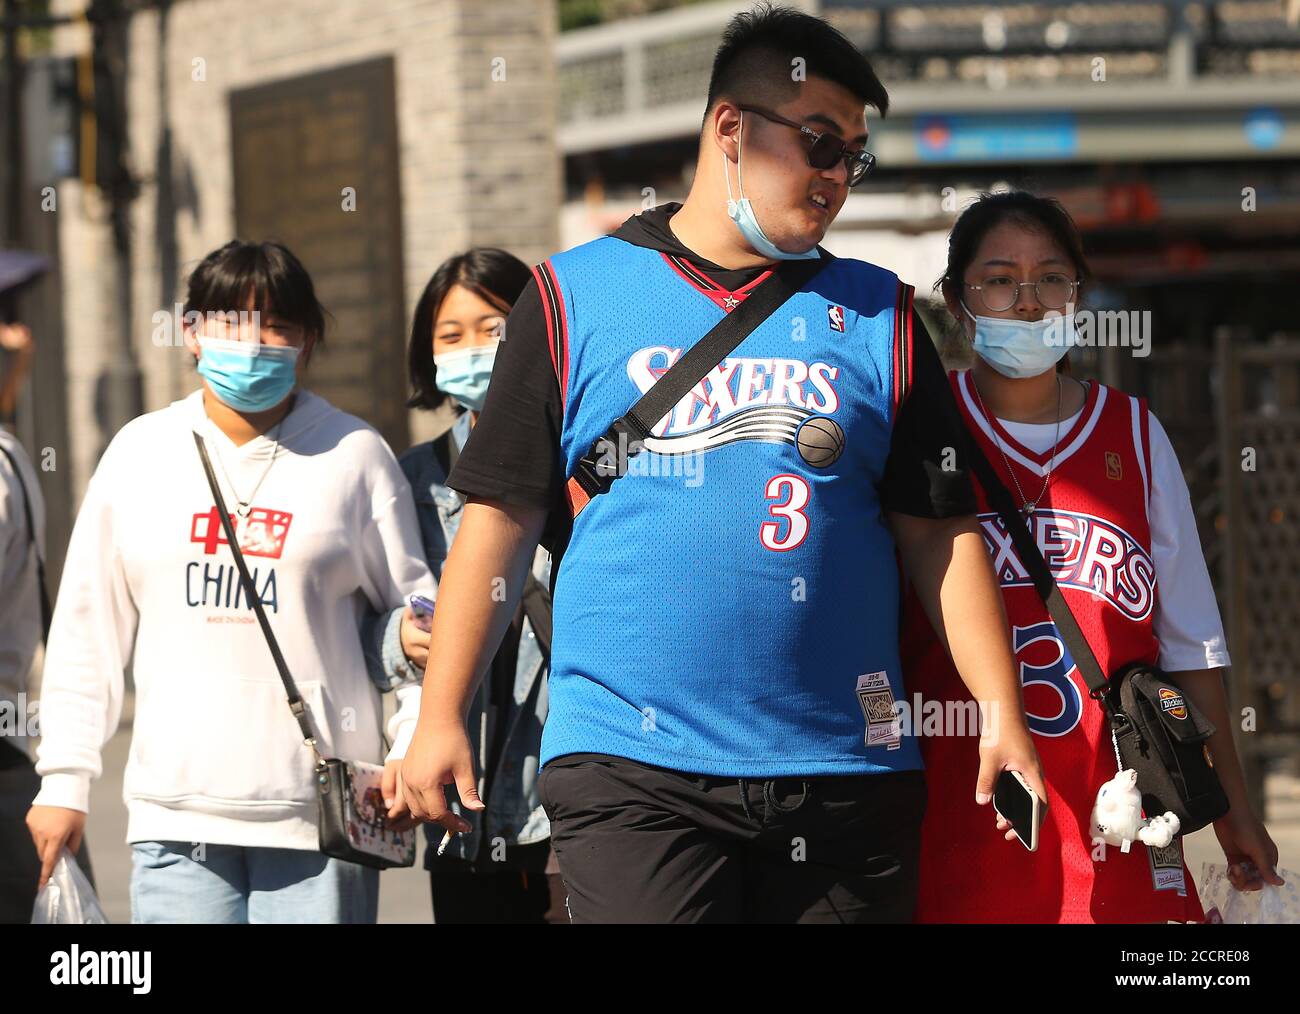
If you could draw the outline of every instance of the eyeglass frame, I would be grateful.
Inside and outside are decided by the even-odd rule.
[[[1053,310],[1063,309],[1071,303],[1082,281],[1075,279],[1069,280],[1070,292],[1062,303],[1058,306],[1050,306],[1041,297],[1038,287],[1044,279],[1039,279],[1032,282],[1009,279],[1016,287],[1014,296],[1011,302],[1005,307],[995,309],[989,305],[983,294],[984,286],[962,282],[963,286],[980,292],[980,300],[986,310],[996,313],[1005,312],[1016,306],[1020,298],[1020,291],[1023,286],[1033,285],[1035,299],[1044,309]]]
[[[737,105],[738,109],[755,113],[773,122],[795,128],[812,141],[807,153],[809,167],[824,171],[831,168],[837,163],[843,161],[848,171],[847,185],[851,190],[868,177],[876,165],[876,155],[864,149],[851,150],[848,142],[835,133],[828,131],[818,131],[808,126],[786,118],[764,108],[750,105]],[[812,163],[811,158],[813,149],[824,136],[840,143],[840,150],[828,166],[817,166]],[[851,162],[865,167],[857,179],[853,180],[853,166]]]

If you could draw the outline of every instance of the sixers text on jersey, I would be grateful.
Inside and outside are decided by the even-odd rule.
[[[1075,511],[1042,508],[1024,519],[1057,583],[1062,586],[1088,591],[1100,596],[1130,620],[1144,620],[1154,608],[1156,579],[1154,564],[1149,553],[1123,528],[1105,518]],[[1028,572],[1016,551],[1004,521],[997,513],[980,513],[979,521],[999,582],[1004,586],[1033,586]]]

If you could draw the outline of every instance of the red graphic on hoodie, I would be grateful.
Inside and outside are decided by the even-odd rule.
[[[252,507],[247,518],[231,515],[241,550],[245,556],[280,558],[292,519],[292,513],[266,508]],[[207,512],[193,514],[190,538],[191,543],[202,543],[205,556],[215,554],[218,546],[228,544],[217,507],[213,506]]]

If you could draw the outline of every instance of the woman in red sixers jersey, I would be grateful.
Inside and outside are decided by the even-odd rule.
[[[981,196],[958,220],[950,238],[948,268],[940,284],[946,302],[978,353],[972,370],[950,375],[962,419],[1018,504],[1104,672],[1138,660],[1159,664],[1217,727],[1209,746],[1232,809],[1213,826],[1239,889],[1276,884],[1277,848],[1250,807],[1232,736],[1222,677],[1229,660],[1186,486],[1168,438],[1142,398],[1070,377],[1064,355],[1084,317],[1071,315],[1087,271],[1078,231],[1063,208],[1053,200],[1020,192]],[[1103,717],[1020,562],[1007,532],[976,482],[981,522],[1003,593],[1030,724],[1052,794],[1036,853],[1006,850],[988,834],[981,809],[959,780],[931,777],[924,828],[917,919],[923,922],[1148,922],[1205,918],[1177,838],[1167,850],[1134,844],[1128,853],[1092,840],[1089,817],[1099,788],[1117,773],[1117,763]],[[903,657],[910,690],[924,701],[970,700],[916,599],[910,595],[904,612]],[[946,729],[920,739],[928,770],[942,773],[974,762],[979,739]],[[1052,322],[1071,341],[1052,341]]]

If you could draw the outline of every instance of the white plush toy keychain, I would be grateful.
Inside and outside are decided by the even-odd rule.
[[[1141,795],[1136,786],[1137,772],[1133,769],[1124,769],[1100,788],[1091,816],[1092,836],[1111,845],[1119,845],[1123,853],[1128,853],[1133,840],[1158,849],[1168,846],[1179,831],[1180,823],[1176,815],[1171,812],[1143,820]]]

